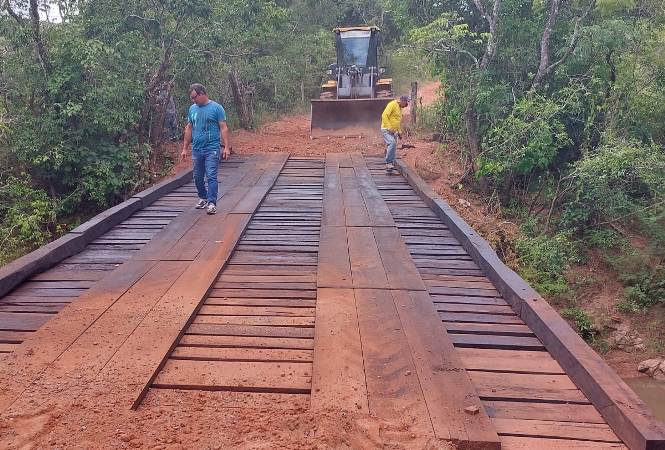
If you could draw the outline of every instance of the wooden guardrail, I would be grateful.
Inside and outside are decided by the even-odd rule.
[[[4,296],[26,279],[33,275],[48,269],[66,258],[82,251],[86,245],[129,217],[135,212],[147,206],[165,194],[187,183],[192,177],[192,170],[190,169],[164,180],[149,188],[134,195],[127,200],[97,215],[58,239],[28,254],[23,256],[0,268],[0,297]]]
[[[481,267],[511,307],[532,330],[577,386],[598,410],[616,434],[632,450],[648,450],[665,449],[665,424],[655,419],[645,404],[598,355],[593,351],[552,307],[518,275],[502,262],[488,243],[479,235],[409,167],[403,161],[397,161],[398,170],[427,204],[447,226],[471,256],[476,264]]]

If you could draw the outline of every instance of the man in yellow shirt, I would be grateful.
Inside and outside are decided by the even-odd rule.
[[[386,166],[386,170],[390,171],[394,170],[394,163],[396,155],[397,138],[401,138],[401,131],[402,109],[408,106],[409,98],[407,95],[402,95],[399,99],[393,100],[387,105],[382,114],[381,131],[385,142],[387,146],[385,160]]]

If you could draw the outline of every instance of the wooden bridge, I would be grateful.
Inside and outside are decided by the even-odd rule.
[[[380,159],[354,154],[328,154],[326,158],[291,158],[282,154],[231,157],[220,169],[219,213],[213,217],[192,208],[197,196],[189,172],[156,186],[99,215],[62,238],[0,269],[0,412],[22,415],[50,404],[66,405],[81,397],[110,398],[121,408],[145,408],[201,396],[224,407],[332,408],[365,412],[379,418],[406,418],[415,434],[454,442],[460,448],[549,449],[665,449],[665,426],[653,419],[644,404],[541,297],[498,259],[493,250],[409,169],[399,163],[400,175],[385,175]]]

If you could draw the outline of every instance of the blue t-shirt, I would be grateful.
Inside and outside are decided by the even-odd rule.
[[[226,120],[225,110],[221,105],[213,101],[209,101],[206,105],[200,106],[194,104],[190,106],[188,114],[188,121],[192,126],[192,145],[193,151],[199,151],[212,150],[219,151],[221,145],[220,140],[220,131],[219,122]]]

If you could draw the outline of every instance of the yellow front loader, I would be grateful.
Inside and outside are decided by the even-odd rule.
[[[337,62],[330,65],[327,72],[330,79],[321,86],[320,98],[311,101],[311,133],[313,137],[329,135],[364,135],[370,133],[378,133],[381,121],[381,114],[387,103],[393,99],[392,78],[382,78],[385,69],[378,67],[378,50],[379,28],[374,26],[335,28]]]

